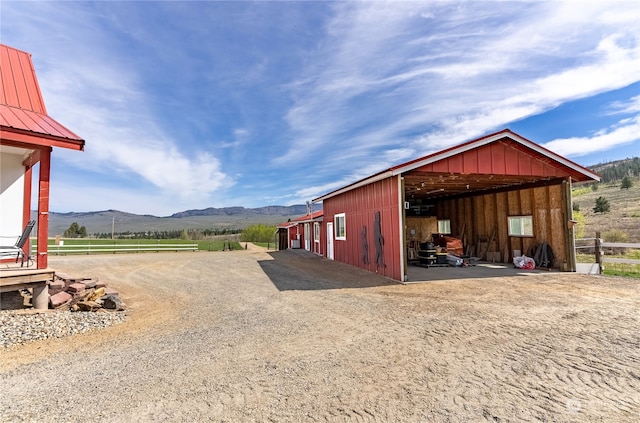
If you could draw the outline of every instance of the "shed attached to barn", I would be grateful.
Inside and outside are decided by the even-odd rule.
[[[325,256],[352,265],[401,281],[407,280],[407,267],[411,259],[410,254],[422,244],[434,241],[434,236],[446,234],[462,242],[461,256],[471,255],[508,264],[518,252],[526,255],[534,246],[549,245],[554,255],[553,267],[566,271],[575,271],[571,189],[573,183],[600,180],[597,174],[509,130],[505,129],[442,151],[395,166],[314,199],[314,203],[322,202],[326,235]]]

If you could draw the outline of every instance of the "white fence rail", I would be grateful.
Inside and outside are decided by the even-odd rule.
[[[148,244],[144,243],[136,244],[80,244],[58,245],[52,245],[48,246],[48,251],[49,255],[80,254],[119,253],[120,252],[139,253],[144,252],[183,251],[198,251],[198,244],[160,244]],[[37,253],[35,244],[32,248],[32,254]]]

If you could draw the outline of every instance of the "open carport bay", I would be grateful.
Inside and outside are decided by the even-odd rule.
[[[640,296],[636,280],[551,272],[529,273],[525,276],[436,280],[429,283],[402,285],[377,275],[308,254],[292,251],[270,252],[251,250],[213,253],[169,253],[104,256],[51,257],[50,266],[66,273],[96,276],[118,289],[131,309],[125,323],[81,335],[37,342],[0,351],[0,413],[3,421],[142,421],[276,421],[283,422],[332,421],[482,421],[637,422],[640,411]]]

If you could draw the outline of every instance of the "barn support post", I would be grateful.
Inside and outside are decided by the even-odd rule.
[[[404,188],[405,190],[404,178],[400,175],[398,175],[398,196],[399,218],[399,238],[400,246],[399,250],[400,254],[400,280],[405,283],[408,279],[407,270],[408,264],[405,235],[406,229],[406,211],[404,206],[405,198]]]
[[[566,271],[572,272],[576,272],[576,258],[575,241],[574,230],[572,222],[573,217],[572,198],[571,190],[572,190],[571,178],[570,177],[562,182],[563,191],[563,200],[565,212],[565,217],[566,223],[565,228],[565,243],[567,251],[567,266]]]

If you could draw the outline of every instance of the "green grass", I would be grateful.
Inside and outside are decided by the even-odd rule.
[[[576,188],[572,190],[572,195],[573,197],[577,197],[582,195],[591,193],[592,191],[593,190],[589,187],[582,187],[580,188]]]
[[[619,276],[640,279],[640,264],[613,263],[605,262],[603,266],[604,266],[603,274],[610,276]],[[636,260],[640,260],[640,250],[632,250],[626,254],[606,255],[610,258],[624,258]],[[576,261],[579,263],[595,263],[595,255],[591,254],[576,254]]]
[[[175,244],[197,244],[200,251],[221,251],[230,249],[235,250],[245,249],[243,245],[236,241],[216,240],[193,240],[171,239],[106,239],[82,238],[68,239],[63,239],[65,246],[88,245],[97,247],[102,246],[133,245],[137,246],[152,245]],[[49,246],[55,246],[55,239],[51,238],[47,241]],[[36,240],[32,238],[31,245],[35,246]]]
[[[604,266],[603,274],[611,276],[619,276],[631,278],[635,278],[640,279],[640,265],[635,264],[613,263],[605,263]]]

